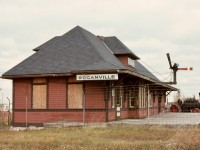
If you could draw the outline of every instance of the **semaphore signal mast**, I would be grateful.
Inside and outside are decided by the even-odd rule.
[[[174,63],[172,67],[172,65],[169,53],[166,54],[167,56],[170,68],[168,69],[172,69],[173,73],[173,81],[171,82],[165,82],[168,84],[177,84],[176,76],[176,72],[179,70],[187,70],[191,71],[194,69],[192,67],[186,68],[178,68],[179,64],[178,63]]]

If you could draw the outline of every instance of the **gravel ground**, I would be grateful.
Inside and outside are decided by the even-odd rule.
[[[121,120],[117,121],[109,122],[109,124],[116,124],[120,123],[129,124],[147,124],[154,125],[152,124],[165,125],[200,125],[200,113],[163,113],[161,114],[156,115],[143,119],[129,119]]]

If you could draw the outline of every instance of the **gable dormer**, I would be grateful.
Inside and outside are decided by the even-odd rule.
[[[137,55],[136,55],[127,47],[116,37],[114,36],[110,36],[112,37],[99,37],[106,45],[112,52],[113,54],[114,55],[119,59],[121,63],[128,67],[133,68],[135,68],[135,64],[134,61],[140,59]]]
[[[135,68],[135,60],[130,57],[127,55],[117,55],[116,57],[119,59],[122,64],[129,68],[135,69],[133,68]]]

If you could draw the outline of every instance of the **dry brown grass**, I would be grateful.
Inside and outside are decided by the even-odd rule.
[[[200,136],[198,133],[200,132],[200,128],[191,128],[187,127],[181,128],[176,127],[152,126],[124,126],[120,125],[122,126],[118,126],[103,128],[93,128],[89,127],[83,128],[66,128],[46,129],[38,131],[0,131],[0,149],[11,150],[39,150],[90,150],[110,150],[114,149],[121,150],[125,150],[129,149],[134,150],[178,150],[176,149],[185,150],[194,150],[199,149],[200,145]]]

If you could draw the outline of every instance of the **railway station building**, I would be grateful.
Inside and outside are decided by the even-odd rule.
[[[61,36],[57,36],[53,38],[33,49],[35,53],[2,75],[3,78],[13,80],[13,126],[21,126],[30,125],[43,126],[43,123],[60,121],[93,123],[94,122],[107,122],[116,120],[144,118],[156,114],[163,112],[165,109],[166,96],[172,91],[176,91],[177,89],[161,81],[148,70],[137,60],[141,59],[135,54],[116,37],[114,36],[107,37],[97,36],[79,26],[77,26]]]

